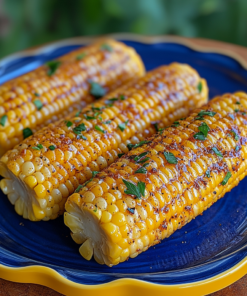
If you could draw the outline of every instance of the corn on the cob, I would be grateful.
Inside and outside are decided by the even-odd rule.
[[[112,40],[102,40],[94,44],[74,51],[33,71],[0,86],[0,156],[19,143],[25,136],[25,128],[29,128],[34,132],[38,130],[49,123],[64,117],[79,106],[83,107],[88,103],[92,102],[98,91],[99,95],[101,95],[120,86],[135,77],[139,77],[143,75],[145,70],[142,62],[140,58],[133,49],[119,42]]]
[[[133,258],[170,235],[204,211],[239,183],[247,174],[247,94],[237,93],[233,95],[229,94],[216,98],[203,108],[195,110],[188,118],[179,122],[179,126],[166,129],[161,135],[156,135],[148,139],[148,143],[131,151],[101,172],[78,192],[73,194],[66,202],[65,223],[71,230],[74,241],[82,245],[79,250],[82,256],[89,260],[94,255],[95,260],[99,263],[111,266],[127,260],[129,257]]]
[[[205,80],[201,79],[195,70],[186,65],[174,64],[162,67],[150,72],[145,76],[127,86],[117,90],[94,104],[86,107],[74,117],[61,121],[54,125],[50,125],[26,140],[3,156],[0,163],[0,174],[6,178],[1,181],[0,185],[4,193],[8,195],[10,202],[15,205],[17,213],[31,220],[47,220],[55,218],[64,211],[64,205],[69,195],[80,188],[81,184],[91,178],[95,171],[100,171],[106,167],[122,154],[129,151],[128,146],[136,144],[157,131],[152,123],[162,119],[162,125],[169,125],[175,120],[185,116],[196,106],[202,105],[207,99],[207,86]]]

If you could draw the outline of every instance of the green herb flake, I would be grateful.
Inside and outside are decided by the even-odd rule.
[[[4,127],[6,123],[8,118],[7,115],[3,115],[0,120],[0,125]]]
[[[119,99],[123,101],[124,100],[126,99],[124,95],[120,95],[119,98]]]
[[[55,61],[50,61],[45,64],[49,67],[48,68],[47,75],[50,76],[52,76],[54,73],[55,75],[55,73],[61,64],[61,62],[59,61],[53,60]]]
[[[95,210],[94,208],[93,212],[97,212],[97,206],[95,204]]]
[[[146,156],[149,152],[144,152],[134,157],[134,161],[137,163],[139,163],[139,162],[141,159],[142,158]]]
[[[90,94],[94,96],[95,98],[99,98],[103,97],[106,93],[106,90],[99,84],[93,81],[91,81],[89,82],[90,86]]]
[[[223,157],[222,153],[215,147],[212,148],[212,149],[215,154],[220,157]]]
[[[206,139],[205,135],[201,132],[199,132],[193,135],[193,137],[197,140],[205,141]]]
[[[239,135],[234,131],[232,130],[229,132],[233,133],[235,140],[238,141],[239,139]]]
[[[135,212],[135,208],[129,208],[128,206],[127,210],[132,214],[136,213]]]
[[[231,178],[232,174],[232,173],[228,171],[225,177],[221,183],[222,185],[226,185],[229,179]]]
[[[87,140],[87,138],[81,134],[79,135],[77,135],[77,139],[80,139]]]
[[[41,95],[35,92],[34,94],[37,98],[38,97]]]
[[[173,121],[172,127],[177,127],[181,124],[177,121],[175,121],[174,123]]]
[[[238,112],[239,112],[239,109],[236,109],[233,111]]]
[[[155,123],[153,124],[156,131],[158,132],[159,131],[158,124],[159,123]]]
[[[243,117],[245,114],[246,116],[246,112],[242,112]]]
[[[178,162],[177,158],[175,157],[173,153],[169,152],[164,152],[164,155],[168,163],[173,164],[177,164]]]
[[[88,120],[93,120],[97,118],[94,116],[90,116],[86,114],[84,114],[85,119]]]
[[[206,138],[208,134],[208,133],[210,130],[209,126],[204,122],[198,127],[198,130],[203,133]]]
[[[145,164],[134,172],[135,173],[146,174],[147,173],[147,169],[145,167],[149,165],[149,163],[145,163]]]
[[[101,123],[104,124],[111,124],[111,120],[107,120],[107,121]]]
[[[37,109],[37,110],[41,110],[43,106],[43,104],[40,100],[36,99],[38,100],[34,100],[33,102]]]
[[[241,104],[238,100],[235,104],[240,105]]]
[[[210,177],[210,170],[208,169],[205,174],[209,179]]]
[[[118,127],[122,132],[124,131],[129,121],[130,120],[128,120],[124,122],[119,124]]]
[[[102,133],[106,133],[106,131],[99,126],[97,125],[94,126],[95,130],[96,130]]]
[[[127,144],[128,149],[131,150],[134,148],[140,147],[145,144],[151,143],[151,141],[147,141],[143,140],[145,141],[141,141],[137,144],[130,144],[132,143]]]
[[[32,147],[32,149],[37,150],[41,150],[43,147],[43,145],[41,144],[36,145],[38,146]]]
[[[120,158],[126,153],[120,153],[122,154],[118,154],[119,159]]]
[[[71,127],[73,124],[71,121],[65,121],[67,127]]]
[[[200,116],[198,117],[196,117],[195,120],[204,120],[204,117]]]
[[[80,124],[74,128],[73,127],[73,132],[78,135],[81,134],[82,131],[86,131],[86,127],[84,123],[82,123]]]
[[[54,149],[55,151],[56,147],[55,145],[51,145],[50,144],[49,149],[53,151]]]
[[[200,81],[197,86],[197,88],[199,92],[200,93],[201,93],[203,86],[201,81]]]
[[[31,129],[30,128],[26,128],[24,129],[23,130],[23,138],[25,139],[32,135],[33,135],[33,133]]]
[[[200,117],[201,117],[205,115],[209,115],[207,116],[213,117],[216,113],[217,112],[209,111],[203,111],[205,110],[201,111],[198,113],[199,118]]]
[[[109,44],[105,43],[101,45],[100,49],[103,50],[110,52],[114,51],[113,50],[113,49]]]
[[[80,115],[81,111],[82,110],[78,111],[75,115],[75,117],[78,117]]]
[[[145,197],[145,183],[143,182],[138,182],[137,185],[134,185],[133,183],[126,181],[128,180],[123,179],[123,181],[127,188],[127,190],[123,191],[127,194],[128,194],[136,196],[137,199],[141,199],[141,196]]]
[[[82,53],[78,55],[77,54],[76,60],[82,60],[87,54],[84,52]]]
[[[83,185],[80,185],[76,188],[75,193],[78,193],[83,187]]]

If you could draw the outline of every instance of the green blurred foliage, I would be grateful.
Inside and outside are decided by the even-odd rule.
[[[57,40],[76,36],[95,35],[118,32],[129,32],[152,35],[165,34],[169,34],[193,37],[201,37],[225,41],[247,46],[247,0],[0,0],[0,57],[25,48]]]

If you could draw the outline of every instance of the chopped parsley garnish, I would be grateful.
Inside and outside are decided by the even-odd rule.
[[[158,132],[159,131],[158,124],[159,123],[155,123],[153,124],[154,126],[156,131]]]
[[[43,104],[40,100],[36,99],[38,100],[33,101],[34,105],[36,106],[37,110],[41,110],[43,106]]]
[[[83,185],[80,185],[76,188],[75,193],[78,193],[83,187]]]
[[[239,109],[236,109],[233,111],[238,112],[239,112]]]
[[[123,181],[127,188],[127,190],[123,191],[127,194],[128,194],[136,196],[137,199],[141,199],[141,196],[145,197],[145,183],[143,182],[138,182],[137,185],[134,185],[133,183],[126,181],[128,180],[123,179]]]
[[[204,134],[205,136],[206,138],[208,134],[208,133],[210,130],[209,126],[204,122],[198,127],[198,130]]]
[[[99,84],[96,82],[92,81],[88,82],[90,83],[90,94],[94,96],[95,98],[99,98],[102,97],[106,94],[106,90]]]
[[[37,144],[37,146],[33,147],[32,148],[32,149],[36,150],[40,150],[44,147],[43,146],[42,144]]]
[[[134,161],[137,163],[140,163],[141,158],[142,158],[148,154],[150,152],[144,152],[134,157]]]
[[[125,153],[120,153],[122,154],[118,154],[118,156],[119,158],[123,156]]]
[[[205,115],[209,115],[207,116],[213,117],[216,113],[217,112],[209,111],[203,111],[205,110],[201,111],[198,113],[199,118],[200,117],[201,117]]]
[[[93,120],[97,118],[94,116],[90,116],[86,114],[84,114],[85,119],[88,120]]]
[[[79,135],[77,135],[77,139],[80,139],[87,140],[87,138],[81,134]]]
[[[99,107],[92,106],[91,108],[93,112],[99,111],[103,111],[101,110],[105,109],[105,106]]]
[[[34,94],[37,98],[38,97],[41,95],[35,92]]]
[[[54,149],[55,151],[56,147],[55,145],[51,145],[50,144],[49,149],[53,151]]]
[[[169,152],[164,152],[164,155],[168,163],[173,164],[177,164],[178,162],[177,158],[175,157],[173,153]]]
[[[181,124],[177,121],[175,121],[174,123],[173,121],[172,127],[177,127]]]
[[[193,135],[193,137],[197,140],[205,141],[204,140],[206,139],[205,135],[201,132],[199,132]]]
[[[50,61],[45,64],[48,66],[48,70],[47,72],[48,76],[52,76],[57,70],[61,64],[61,62],[59,61],[53,60],[55,61]]]
[[[146,166],[150,165],[148,164],[150,163],[147,163],[143,164],[143,166],[136,170],[135,173],[137,173],[146,174],[147,172]]]
[[[128,211],[132,214],[136,213],[135,212],[135,208],[127,208]]]
[[[241,105],[239,104],[241,104],[238,100],[235,104]]]
[[[205,174],[209,179],[210,177],[210,170],[208,169]]]
[[[80,54],[76,57],[76,60],[81,60],[87,55],[85,52]]]
[[[93,212],[97,212],[97,206],[95,204],[95,210],[94,208]]]
[[[206,138],[208,134],[208,133],[210,130],[209,126],[204,122],[198,127],[198,130],[201,131],[197,133],[193,136],[195,139],[204,141]]]
[[[119,124],[118,127],[122,132],[124,131],[129,121],[130,120],[128,120],[124,122]]]
[[[5,126],[6,123],[8,118],[7,115],[3,115],[0,120],[0,125]]]
[[[212,149],[215,154],[220,157],[223,157],[222,153],[215,147],[212,148]]]
[[[94,126],[95,130],[96,130],[102,133],[106,133],[106,131],[99,126],[97,125]]]
[[[104,124],[111,124],[111,120],[107,120],[107,121],[101,123]]]
[[[125,100],[125,96],[124,95],[120,95],[119,98],[121,100]]]
[[[82,131],[86,131],[86,127],[84,123],[82,123],[80,124],[74,128],[73,127],[73,132],[78,135],[81,134]]]
[[[71,127],[73,124],[71,121],[65,121],[67,127]]]
[[[236,152],[240,150],[242,148],[240,146],[236,146],[235,149]]]
[[[23,138],[25,139],[32,135],[33,135],[33,133],[31,129],[30,128],[26,128],[24,129],[23,130]]]
[[[204,117],[202,116],[198,116],[200,117],[196,117],[195,120],[204,120]]]
[[[127,144],[128,149],[131,150],[134,148],[141,147],[142,145],[150,143],[152,141],[147,141],[143,140],[145,141],[141,141],[137,144],[130,144],[132,143]]]
[[[113,50],[113,49],[109,44],[105,43],[101,45],[100,49],[103,50],[110,52],[114,51]]]
[[[197,88],[199,92],[200,94],[202,90],[202,88],[203,86],[201,81],[200,81],[197,86]]]
[[[232,176],[231,172],[228,171],[225,177],[221,183],[222,185],[226,185],[228,181],[231,177]]]
[[[242,115],[246,115],[246,112],[242,112]]]
[[[81,111],[82,110],[78,111],[75,115],[75,117],[78,117],[80,115]]]
[[[235,131],[231,130],[230,132],[234,134],[234,137],[237,142],[239,140],[239,136]]]

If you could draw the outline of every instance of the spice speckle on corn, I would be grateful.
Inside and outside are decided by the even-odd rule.
[[[42,129],[5,154],[0,160],[0,173],[4,178],[0,183],[1,188],[15,206],[16,211],[25,218],[32,220],[45,220],[54,219],[64,212],[64,205],[69,195],[75,192],[85,190],[82,183],[90,184],[92,178],[100,171],[108,166],[116,160],[118,156],[144,144],[146,137],[156,133],[155,124],[159,122],[159,130],[185,116],[196,106],[200,106],[207,101],[208,90],[205,80],[201,79],[197,72],[187,65],[172,64],[168,66],[164,66],[150,72],[144,76],[113,92],[102,99],[80,110],[74,115]],[[87,197],[88,205],[91,206],[90,200],[95,198],[97,202],[93,209],[97,215],[101,215],[101,211],[106,207],[106,203],[101,197],[103,193],[109,189],[109,182],[95,186],[92,192]],[[105,221],[118,213],[118,207],[114,204],[109,204],[109,215],[104,216]],[[147,169],[147,163],[145,157],[138,160],[143,169]],[[130,173],[136,169],[131,167],[126,170],[123,164],[121,172]],[[126,204],[130,211],[135,205],[127,199]],[[118,192],[108,196],[108,202],[113,198],[117,198]],[[143,195],[143,187],[140,183],[138,189]],[[203,90],[198,91],[198,85],[201,81]],[[128,221],[132,221],[131,212],[128,217]]]
[[[120,86],[130,80],[134,78],[142,76],[145,72],[144,67],[140,58],[133,49],[119,42],[112,40],[101,40],[95,44],[76,50],[63,56],[57,60],[51,61],[33,71],[7,82],[0,87],[0,156],[37,130],[50,123],[58,120],[98,98],[103,96],[108,92]],[[102,48],[102,44],[107,44],[111,51]]]
[[[85,259],[90,260],[93,256],[98,263],[113,266],[130,258],[134,258],[139,254],[172,234],[204,211],[239,183],[247,174],[247,125],[247,93],[234,93],[215,98],[201,109],[196,109],[185,119],[179,121],[179,126],[172,126],[162,132],[148,139],[148,143],[133,149],[101,172],[87,184],[83,186],[67,200],[64,218],[65,223],[71,230],[74,241],[81,245],[79,252]],[[203,134],[202,138],[194,137],[199,131]],[[145,164],[145,171],[138,172]],[[238,103],[238,111],[234,110]]]

